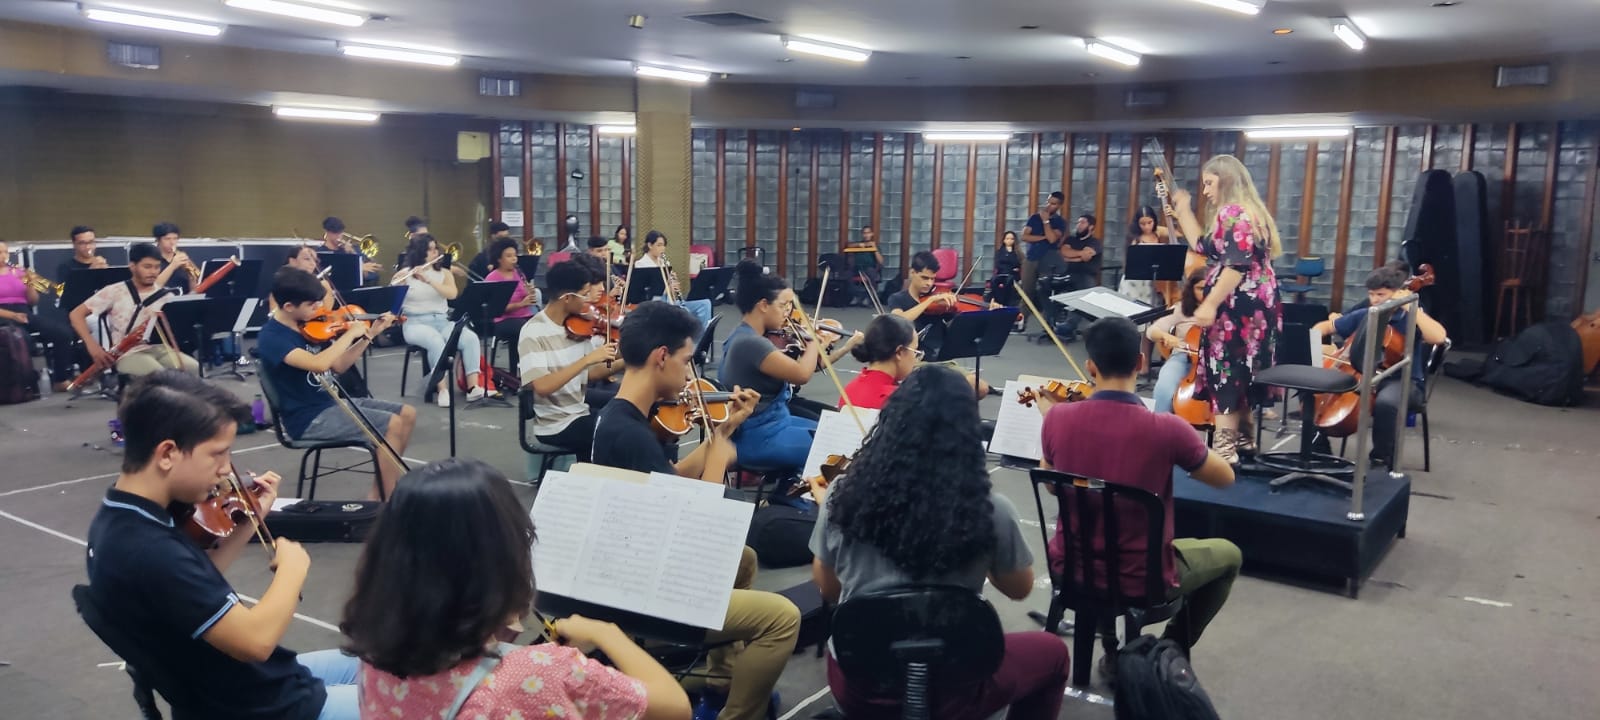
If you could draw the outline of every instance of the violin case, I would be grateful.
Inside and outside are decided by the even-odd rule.
[[[325,501],[304,500],[268,514],[266,524],[274,536],[287,538],[303,543],[330,542],[363,542],[382,505],[379,501],[357,500],[331,500]]]

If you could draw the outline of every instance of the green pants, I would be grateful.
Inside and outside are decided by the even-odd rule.
[[[1224,605],[1242,565],[1242,554],[1237,546],[1225,539],[1206,539],[1180,538],[1172,540],[1172,546],[1175,551],[1179,583],[1176,594],[1184,597],[1184,607],[1165,629],[1164,637],[1175,640],[1186,649],[1193,647],[1207,626]]]

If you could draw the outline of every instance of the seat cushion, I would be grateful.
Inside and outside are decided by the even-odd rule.
[[[1339,393],[1353,391],[1357,386],[1356,378],[1341,371],[1305,365],[1278,365],[1256,373],[1254,380],[1256,384],[1274,386],[1320,393]]]

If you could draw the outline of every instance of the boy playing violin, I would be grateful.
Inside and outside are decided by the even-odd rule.
[[[594,415],[586,401],[586,385],[607,380],[623,372],[624,364],[617,361],[617,343],[573,333],[565,327],[569,319],[594,309],[592,303],[599,298],[603,276],[597,278],[588,264],[572,259],[552,265],[545,276],[549,299],[543,311],[536,314],[521,327],[517,347],[521,382],[532,390],[535,412],[533,433],[540,442],[574,451],[580,462],[589,462],[594,433]]]
[[[91,523],[87,548],[89,591],[105,618],[133,647],[112,648],[122,654],[137,650],[149,679],[172,678],[177,686],[154,686],[173,707],[173,717],[283,718],[309,720],[357,717],[356,660],[331,649],[299,656],[279,645],[290,623],[309,569],[310,558],[298,543],[280,538],[274,545],[275,573],[268,589],[253,607],[245,606],[223,575],[255,534],[241,526],[208,552],[191,541],[168,507],[201,503],[232,470],[230,452],[239,421],[250,417],[248,408],[230,393],[180,371],[165,370],[140,378],[127,392],[118,413],[127,434],[121,473]],[[254,480],[264,486],[259,506],[269,507],[276,494],[279,476],[270,472]]]
[[[279,305],[259,331],[257,346],[264,381],[275,387],[278,398],[275,408],[290,439],[323,442],[366,442],[362,427],[336,404],[313,375],[344,372],[359,360],[372,339],[391,326],[395,318],[387,313],[372,324],[356,320],[328,346],[317,351],[302,334],[303,325],[324,311],[323,301],[328,289],[310,273],[288,265],[275,273],[272,292]],[[350,400],[397,453],[403,456],[416,421],[414,406],[368,398],[354,398]],[[382,453],[377,474],[386,498],[403,470]]]

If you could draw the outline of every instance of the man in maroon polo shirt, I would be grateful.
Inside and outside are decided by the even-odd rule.
[[[1203,442],[1189,424],[1174,415],[1152,413],[1134,392],[1144,362],[1138,329],[1126,318],[1106,318],[1093,323],[1085,333],[1089,372],[1097,388],[1088,400],[1048,408],[1043,424],[1041,466],[1146,490],[1162,499],[1164,511],[1162,570],[1170,596],[1185,596],[1184,610],[1167,625],[1164,635],[1189,650],[1224,603],[1242,564],[1240,549],[1226,539],[1173,539],[1172,467],[1181,467],[1199,482],[1221,489],[1234,483],[1233,469]],[[1141,597],[1145,583],[1146,527],[1130,518],[1119,523],[1121,557],[1119,572],[1124,593]],[[1060,524],[1047,550],[1053,572],[1062,572],[1064,549]],[[1100,533],[1094,533],[1097,550],[1102,544]]]

